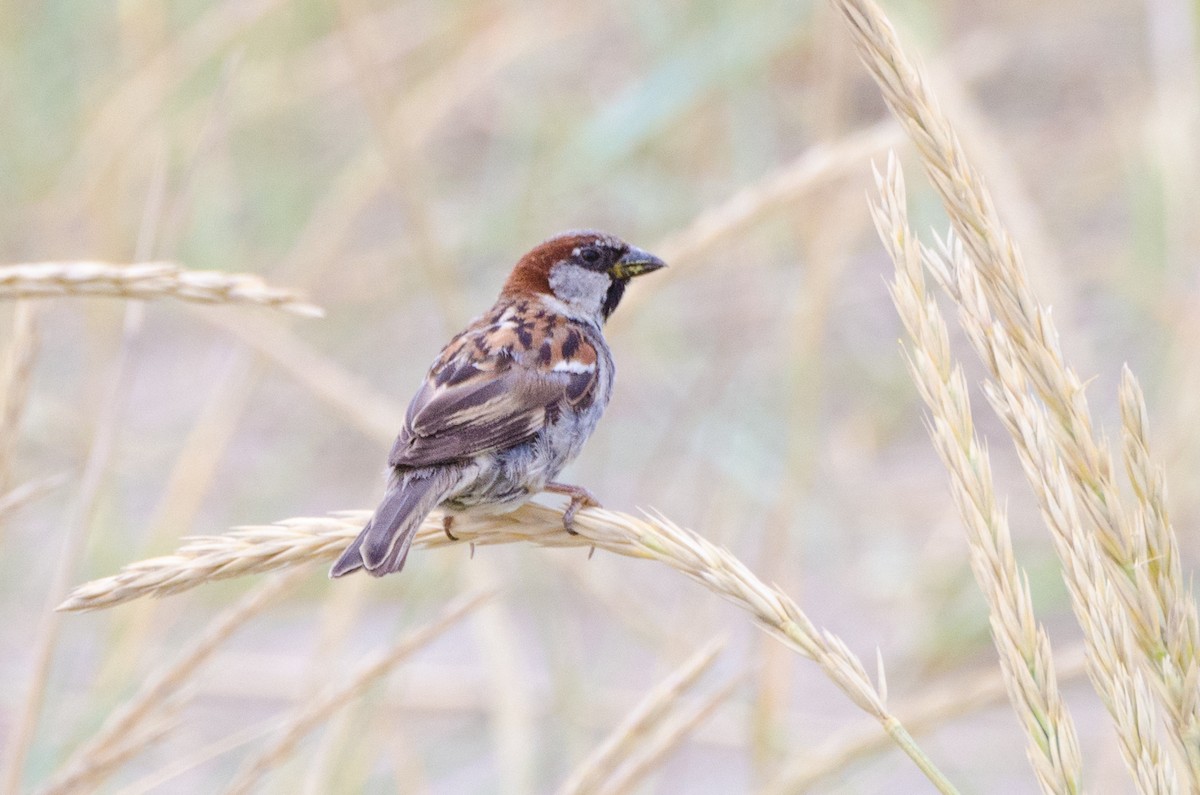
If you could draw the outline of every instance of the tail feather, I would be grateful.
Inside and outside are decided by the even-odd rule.
[[[415,533],[429,513],[444,499],[457,481],[457,472],[446,468],[432,472],[408,473],[392,478],[386,494],[371,519],[353,542],[343,553],[330,570],[330,577],[338,578],[364,567],[369,575],[378,577],[400,571],[403,567]]]
[[[364,534],[371,525],[370,522],[352,543],[342,554],[332,567],[329,573],[330,578],[339,578],[363,568],[363,563],[360,551]]]

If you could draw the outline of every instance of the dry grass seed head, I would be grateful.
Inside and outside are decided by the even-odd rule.
[[[210,304],[257,304],[308,317],[322,317],[323,311],[289,290],[272,287],[254,274],[229,274],[217,271],[189,270],[171,262],[150,262],[125,265],[94,261],[26,263],[0,266],[0,298],[38,298],[68,296],[102,296],[144,300],[168,297],[186,301]]]

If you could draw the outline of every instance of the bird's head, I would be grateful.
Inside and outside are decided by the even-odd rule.
[[[557,235],[543,242],[521,258],[506,281],[502,294],[511,297],[548,297],[559,301],[567,313],[578,317],[607,319],[618,304],[631,278],[666,267],[662,260],[611,235],[593,230],[574,230]]]

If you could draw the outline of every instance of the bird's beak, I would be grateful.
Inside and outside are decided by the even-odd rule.
[[[625,280],[666,267],[666,263],[659,258],[645,251],[635,247],[631,247],[610,269],[610,274],[614,279]]]

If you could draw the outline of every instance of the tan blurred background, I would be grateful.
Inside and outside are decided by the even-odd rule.
[[[72,584],[176,547],[184,535],[374,504],[400,412],[441,343],[491,302],[514,258],[543,238],[571,226],[601,227],[671,259],[671,271],[635,284],[609,329],[620,375],[606,419],[569,475],[618,511],[651,508],[727,547],[871,662],[879,649],[900,717],[946,692],[954,703],[996,674],[985,609],[967,567],[966,543],[897,343],[901,330],[885,288],[891,267],[869,224],[870,163],[895,145],[907,162],[917,230],[944,229],[944,218],[834,15],[823,4],[802,2],[403,2],[266,0],[74,2],[0,3],[0,261],[168,259],[196,268],[253,273],[303,290],[328,313],[314,321],[254,308],[68,299],[39,302],[39,344],[29,400],[1,491],[62,472],[68,482],[0,523],[0,742],[9,743],[38,663],[33,648],[68,529],[84,528]],[[747,678],[642,785],[641,792],[753,793],[791,764],[814,768],[882,732],[814,667],[766,638],[739,612],[665,568],[624,558],[519,546],[417,552],[400,578],[328,582],[319,570],[235,636],[199,671],[177,725],[109,778],[104,791],[218,792],[282,714],[474,585],[497,585],[501,595],[308,737],[299,754],[273,772],[266,792],[551,792],[651,686],[715,635],[730,641],[694,699],[743,671]],[[886,5],[989,181],[1064,335],[1062,345],[1110,429],[1121,363],[1128,362],[1145,386],[1186,564],[1197,564],[1200,444],[1197,5],[1186,0],[1019,2],[924,0]],[[63,618],[25,773],[26,788],[44,779],[136,684],[254,582],[235,579],[164,601]],[[966,792],[1032,792],[1018,721],[1002,699],[947,715],[936,709],[921,744]],[[1080,643],[1048,540],[999,424],[976,402],[1039,612],[1064,658]],[[887,744],[815,778],[812,792],[923,792],[929,786],[903,754]],[[1092,692],[1077,676],[1067,688],[1095,792],[1125,792],[1112,733]],[[0,345],[11,334],[13,305],[0,303]],[[734,218],[742,205],[753,210],[712,239],[698,233]],[[162,781],[153,777],[206,749],[194,766]],[[80,498],[83,472],[97,476],[94,501]]]

